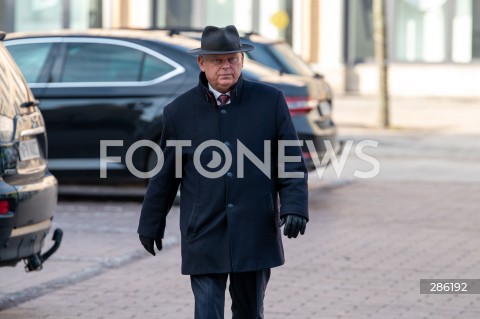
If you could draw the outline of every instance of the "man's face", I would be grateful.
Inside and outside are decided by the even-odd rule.
[[[240,76],[243,65],[244,57],[243,53],[234,53],[232,54],[210,55],[199,56],[197,60],[200,68],[205,74],[208,81],[213,88],[219,92],[224,93],[228,92],[229,88],[236,83]]]

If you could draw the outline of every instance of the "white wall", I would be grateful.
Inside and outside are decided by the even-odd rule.
[[[345,67],[343,63],[343,53],[344,47],[343,43],[344,35],[344,25],[343,21],[344,1],[322,0],[320,11],[320,36],[319,63],[313,65],[314,69],[318,72],[325,75],[334,92],[344,92],[346,88],[346,80]]]
[[[129,5],[129,10],[128,14],[129,18],[129,26],[135,28],[147,28],[151,26],[151,19],[152,15],[151,0],[130,0]]]
[[[480,98],[480,91],[477,84],[480,83],[480,66],[445,64],[434,64],[430,65],[426,64],[393,64],[389,66],[389,89],[392,96],[416,96]],[[378,85],[378,73],[375,64],[364,64],[355,66],[349,73],[348,80],[346,84],[350,92],[368,95],[373,95],[377,93]],[[334,74],[326,74],[328,80],[335,78]],[[334,92],[342,93],[345,91],[334,87]]]

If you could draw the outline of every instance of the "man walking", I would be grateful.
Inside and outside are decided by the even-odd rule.
[[[284,258],[280,227],[284,225],[283,234],[293,239],[304,233],[308,217],[307,173],[296,134],[283,93],[271,86],[243,79],[241,73],[244,60],[244,52],[254,50],[253,46],[241,43],[237,30],[233,25],[222,28],[207,26],[202,33],[201,48],[190,51],[197,59],[201,72],[198,86],[184,93],[165,108],[163,113],[164,125],[160,144],[164,155],[164,162],[161,170],[149,183],[142,209],[138,230],[140,241],[147,251],[155,256],[154,243],[161,250],[166,218],[175,198],[179,185],[181,190],[180,221],[182,261],[182,273],[190,276],[192,289],[195,299],[195,319],[224,319],[226,280],[230,279],[229,290],[232,300],[232,313],[234,319],[252,319],[263,318],[263,302],[271,268],[282,265]]]

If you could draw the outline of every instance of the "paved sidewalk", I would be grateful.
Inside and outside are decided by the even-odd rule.
[[[355,182],[346,186],[312,190],[311,205],[314,211],[305,236],[296,240],[285,240],[287,264],[273,270],[266,298],[266,318],[380,318],[480,318],[480,295],[419,295],[419,278],[480,278],[480,262],[478,233],[480,218],[476,196],[480,191],[479,184],[457,183],[405,182],[372,182]],[[66,287],[1,312],[2,319],[35,318],[117,318],[141,318],[192,319],[193,300],[188,278],[179,274],[180,261],[179,248],[175,246],[164,251],[156,257],[139,257],[139,261],[112,269],[92,278]]]
[[[418,132],[426,132],[442,134],[453,134],[457,135],[462,134],[467,135],[480,133],[480,101],[476,99],[413,97],[415,98],[401,97],[394,97],[390,99],[390,123],[394,133],[396,131],[415,130]],[[338,95],[334,97],[334,118],[338,124],[343,128],[350,128],[371,129],[378,126],[378,114],[379,112],[378,101],[376,97],[372,97],[349,95]]]
[[[480,279],[479,229],[480,223],[478,196],[480,192],[480,146],[479,139],[480,107],[475,101],[443,101],[428,99],[403,99],[394,101],[395,130],[382,130],[374,127],[374,100],[369,98],[337,97],[335,113],[342,137],[353,140],[355,145],[366,138],[378,141],[380,146],[368,152],[382,164],[380,174],[372,179],[360,179],[353,176],[356,170],[367,171],[372,166],[353,152],[349,154],[345,168],[339,178],[331,166],[320,179],[312,173],[310,199],[311,218],[305,236],[292,240],[284,239],[287,263],[282,267],[273,269],[265,301],[265,317],[271,319],[376,318],[381,319],[408,318],[480,319],[480,295],[425,295],[419,293],[419,279]],[[0,311],[0,319],[48,318],[65,319],[81,318],[98,319],[156,318],[165,319],[193,319],[193,300],[188,277],[180,275],[180,250],[176,241],[178,212],[176,208],[168,217],[168,247],[154,258],[147,255],[136,243],[135,228],[138,214],[123,215],[124,235],[98,245],[99,255],[110,253],[119,262],[99,263],[100,267],[85,270],[81,279],[71,276],[55,283],[54,268],[68,267],[72,261],[66,257],[75,250],[68,248],[52,258],[50,270],[43,270],[45,276],[52,276],[51,290],[17,305]],[[80,247],[75,247],[79,262],[91,262],[96,252],[82,252]],[[66,223],[69,219],[67,206],[61,204],[57,222]],[[0,270],[1,281],[8,280],[6,271]],[[134,211],[140,204],[131,204]],[[227,303],[226,318],[230,317]]]

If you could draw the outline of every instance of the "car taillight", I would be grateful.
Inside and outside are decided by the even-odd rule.
[[[297,97],[286,97],[286,99],[290,112],[291,115],[293,116],[302,114],[306,114],[316,107],[318,104],[318,100],[313,98]]]
[[[0,200],[0,215],[4,215],[10,212],[10,206],[8,201],[6,200]]]

